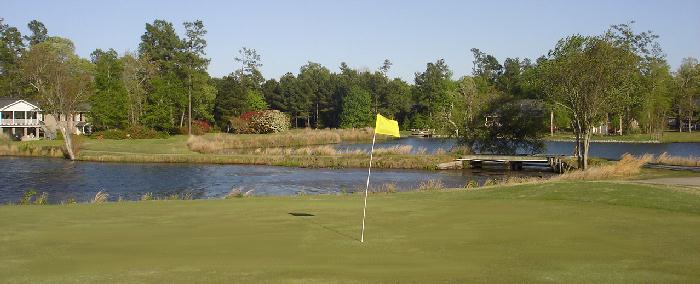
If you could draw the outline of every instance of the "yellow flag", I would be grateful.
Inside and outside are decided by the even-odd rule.
[[[398,123],[397,121],[386,118],[379,114],[377,114],[375,133],[380,134],[390,135],[391,136],[400,137],[399,126],[398,128]]]

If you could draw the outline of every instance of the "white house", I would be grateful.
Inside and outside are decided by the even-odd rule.
[[[43,116],[41,113],[41,109],[34,103],[19,99],[0,98],[0,127],[2,128],[2,132],[10,136],[25,137],[39,137],[41,132]]]
[[[54,138],[59,124],[66,122],[66,115],[60,114],[58,120],[49,114],[44,114],[40,108],[36,103],[20,99],[0,98],[0,128],[2,128],[2,132],[10,136],[19,138],[28,139],[43,137]],[[73,114],[74,134],[80,135],[89,130],[90,125],[87,121],[87,110],[81,110]]]

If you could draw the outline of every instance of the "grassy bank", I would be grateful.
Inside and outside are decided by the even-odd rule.
[[[361,151],[347,151],[337,150],[331,145],[324,145],[293,147],[251,147],[237,148],[197,146],[193,147],[193,141],[214,141],[218,139],[237,141],[233,145],[258,145],[251,141],[261,140],[270,145],[277,145],[291,142],[269,142],[278,139],[285,140],[279,135],[225,135],[210,134],[189,139],[184,135],[173,136],[163,139],[130,139],[120,140],[98,139],[82,139],[82,144],[78,159],[88,161],[119,162],[205,163],[270,165],[285,166],[341,168],[366,167],[368,163],[368,155]],[[434,154],[426,154],[424,149],[413,149],[407,145],[402,146],[382,147],[375,148],[375,166],[379,168],[410,169],[434,169],[438,164],[451,161],[455,156],[444,151],[439,151]],[[13,142],[0,145],[0,155],[62,157],[61,149],[62,141],[54,140],[38,140],[40,141]],[[700,162],[697,157],[677,157],[666,155],[662,155],[653,158],[650,162],[666,165],[699,166]],[[361,138],[364,130],[347,130],[344,135],[351,141]],[[324,135],[332,133],[334,137],[340,137],[341,130],[318,130]],[[299,134],[318,131],[316,130],[302,130],[294,132],[297,137],[305,136]],[[592,164],[605,163],[596,159],[591,159]],[[199,150],[193,151],[190,147]]]
[[[362,203],[361,195],[280,197],[258,197],[228,200],[155,201],[44,206],[0,206],[0,279],[9,282],[280,282],[326,283],[332,282],[693,282],[700,277],[700,236],[700,193],[688,189],[607,182],[559,182],[533,185],[524,185],[467,191],[402,193],[370,196],[365,244],[358,242]],[[306,213],[314,216],[296,217],[288,213]]]
[[[88,151],[82,151],[78,159],[86,161],[113,162],[156,163],[160,162],[169,163],[198,163],[221,164],[241,164],[282,166],[316,168],[367,168],[369,161],[369,155],[348,155],[328,156],[306,155],[273,155],[239,154],[220,155],[212,154],[162,154],[118,153]],[[436,165],[442,162],[449,161],[454,158],[447,155],[380,155],[373,158],[373,167],[391,169],[435,169]]]
[[[369,160],[367,154],[355,151],[351,152],[336,151],[330,146],[312,146],[295,149],[267,148],[256,148],[232,149],[238,151],[225,154],[204,154],[190,150],[187,144],[187,136],[180,135],[162,139],[138,139],[120,140],[98,139],[83,139],[78,159],[85,161],[118,162],[153,162],[178,163],[245,164],[306,167],[343,168],[358,168],[367,167]],[[376,168],[407,169],[434,169],[437,164],[454,159],[449,154],[443,153],[432,155],[421,154],[417,155],[409,154],[410,150],[406,147],[393,147],[389,148],[378,148],[373,164]],[[60,147],[63,141],[39,140],[41,141],[14,142],[10,144],[13,150],[4,153],[0,147],[0,154],[21,156],[27,155],[61,157]],[[27,153],[22,149],[36,149],[53,149],[53,155],[43,155],[41,151],[33,150]],[[351,130],[344,135],[358,138]],[[250,139],[251,136],[243,136],[243,139]],[[265,137],[264,134],[256,137]]]
[[[700,132],[694,132],[690,133],[684,132],[664,132],[661,136],[661,140],[648,134],[636,134],[614,135],[596,135],[592,136],[592,141],[605,142],[655,142],[666,143],[688,143],[692,142],[696,143],[700,142]],[[576,137],[570,133],[555,133],[554,137],[548,135],[543,139],[554,141],[573,141]]]
[[[202,153],[214,153],[228,149],[274,148],[279,147],[300,147],[314,145],[336,144],[342,142],[372,141],[373,133],[373,129],[369,128],[361,129],[298,129],[287,131],[282,133],[266,134],[213,134],[202,136],[194,136],[187,140],[187,145],[191,150]]]

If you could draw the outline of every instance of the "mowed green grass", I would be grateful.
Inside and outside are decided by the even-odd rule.
[[[0,206],[0,282],[52,283],[59,282],[151,282],[161,283],[262,282],[330,283],[337,282],[589,282],[693,282],[700,278],[700,194],[697,189],[664,187],[608,182],[578,182],[523,185],[473,191],[421,192],[370,195],[368,206],[366,243],[359,243],[362,208],[362,195],[278,197],[259,197],[228,200],[160,201],[42,206]],[[291,212],[314,214],[310,217],[294,217]]]
[[[100,139],[83,139],[81,150],[87,153],[93,152],[104,153],[112,153],[116,154],[123,153],[165,154],[186,154],[197,155],[197,152],[190,151],[187,145],[187,135],[175,135],[162,139],[128,139],[122,140]]]

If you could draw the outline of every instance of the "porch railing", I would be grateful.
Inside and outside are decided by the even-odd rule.
[[[14,119],[8,118],[10,119],[0,119],[0,125],[5,126],[35,126],[40,125],[40,120],[36,119]]]

